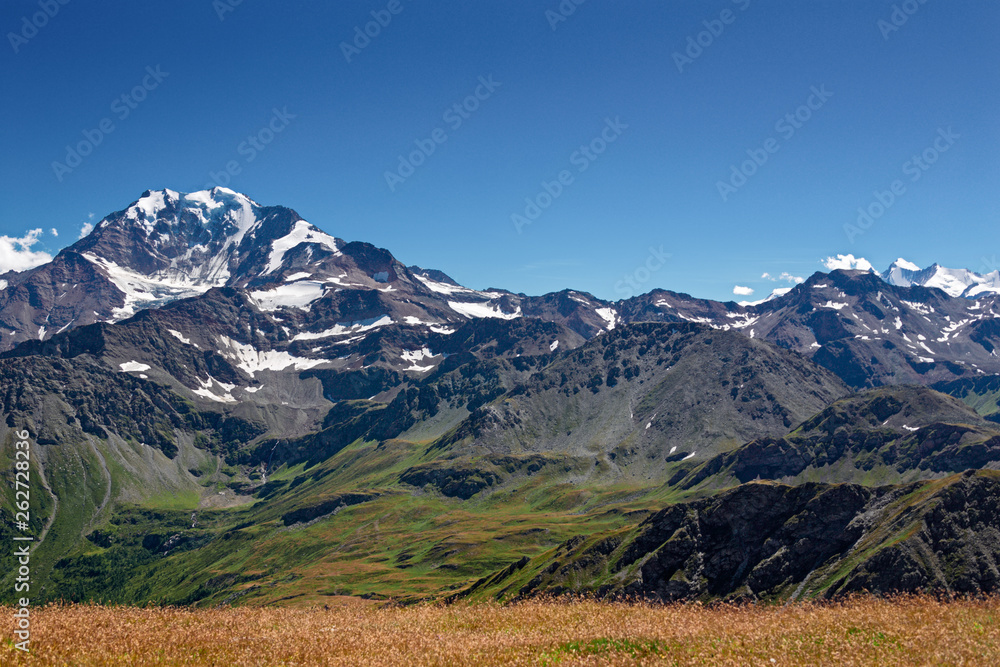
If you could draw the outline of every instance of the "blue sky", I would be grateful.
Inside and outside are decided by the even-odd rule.
[[[993,270],[998,255],[1000,123],[997,116],[1000,4],[986,0],[869,1],[715,0],[702,2],[533,0],[520,2],[174,0],[166,1],[7,0],[0,11],[3,107],[0,171],[0,272],[37,262],[76,240],[84,224],[127,206],[146,189],[200,190],[213,181],[246,193],[262,204],[285,204],[333,235],[389,248],[402,262],[442,269],[464,284],[538,294],[571,286],[611,300],[631,295],[625,277],[643,292],[658,286],[718,300],[760,298],[788,281],[762,279],[762,274],[808,277],[829,255],[854,254],[883,269],[899,255],[919,264]],[[81,144],[96,143],[78,162],[66,150]],[[754,289],[753,296],[733,296],[734,285]],[[859,207],[872,216],[858,225]]]

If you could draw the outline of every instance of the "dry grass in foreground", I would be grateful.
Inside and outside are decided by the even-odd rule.
[[[241,608],[194,610],[171,608],[120,608],[80,605],[43,607],[32,612],[32,652],[26,656],[6,641],[0,652],[2,665],[606,665],[664,664],[751,665],[1000,665],[1000,599],[943,602],[932,598],[910,597],[889,600],[861,597],[838,603],[779,606],[748,606],[652,605],[582,601],[530,602],[511,605],[471,605],[377,608],[354,602],[327,609]],[[11,620],[11,608],[0,609]]]

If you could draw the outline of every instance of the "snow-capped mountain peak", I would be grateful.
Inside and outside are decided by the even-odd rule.
[[[880,276],[887,282],[900,287],[920,286],[940,289],[953,297],[973,297],[985,294],[1000,294],[1000,272],[995,271],[989,274],[980,274],[967,269],[950,269],[935,263],[924,269],[900,257]]]
[[[898,258],[893,264],[890,268],[897,267],[901,269],[913,271],[919,271],[920,267],[917,265],[902,258]]]
[[[906,287],[914,284],[915,277],[923,270],[919,266],[902,258],[899,258],[891,264],[887,270],[879,275],[887,282],[894,285]]]
[[[101,230],[118,225],[128,227],[130,223],[137,231],[141,231],[153,247],[166,247],[173,241],[189,240],[221,242],[227,239],[237,244],[256,219],[256,215],[262,207],[246,196],[224,188],[216,188],[190,193],[180,193],[168,189],[144,192],[140,198],[124,210],[107,217],[99,223],[92,235],[101,236]]]
[[[227,286],[245,287],[280,282],[289,274],[307,273],[320,275],[341,273],[322,266],[327,259],[339,255],[342,242],[305,221],[291,209],[278,206],[262,206],[246,195],[218,186],[210,190],[183,193],[168,189],[148,190],[129,206],[104,218],[90,234],[66,249],[63,253],[75,253],[89,263],[118,290],[124,303],[113,308],[110,319],[118,320],[132,315],[140,309],[203,293],[211,288]]]
[[[299,217],[294,211],[281,207],[263,207],[247,196],[225,188],[215,188],[191,193],[181,193],[171,190],[147,191],[129,207],[102,220],[92,233],[70,248],[103,267],[116,266],[174,287],[205,289],[237,283],[244,283],[267,274],[280,275],[279,270],[291,251],[301,246],[316,246],[315,259],[340,252],[337,240]]]

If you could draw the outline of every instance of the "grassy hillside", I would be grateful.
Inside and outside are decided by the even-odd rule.
[[[1000,421],[1000,376],[990,375],[935,384],[933,388],[944,393],[954,396],[962,400],[984,417],[993,421]]]
[[[536,555],[580,533],[629,525],[650,513],[660,501],[652,498],[653,488],[564,484],[565,464],[532,472],[516,470],[498,487],[471,500],[447,496],[430,487],[416,487],[400,481],[397,475],[426,459],[426,446],[400,440],[384,443],[355,443],[318,466],[285,468],[269,478],[256,499],[243,506],[214,511],[158,508],[140,504],[123,508],[92,534],[76,553],[57,564],[49,598],[119,602],[151,599],[169,603],[270,602],[316,602],[333,595],[358,595],[412,600],[445,596],[482,575],[526,555]]]
[[[269,664],[462,666],[505,665],[820,665],[987,665],[1000,663],[1000,604],[996,599],[943,601],[929,596],[884,600],[865,596],[834,604],[752,605],[656,605],[570,601],[536,601],[513,604],[383,606],[339,598],[327,606],[308,609],[230,608],[206,610],[81,606],[52,606],[32,611],[32,654],[28,657],[8,646],[0,646],[3,664],[106,664],[112,660],[132,664],[257,666],[266,655]],[[13,618],[10,608],[0,608],[6,618]]]

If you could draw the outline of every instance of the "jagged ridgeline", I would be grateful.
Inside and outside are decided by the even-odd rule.
[[[988,504],[942,525],[932,506],[992,490],[992,472],[954,477],[968,469],[995,469],[999,462],[1000,277],[896,263],[885,275],[856,271],[820,273],[759,303],[714,302],[663,290],[612,303],[573,289],[539,296],[466,288],[441,271],[402,264],[387,250],[330,236],[286,207],[265,206],[223,187],[201,192],[150,191],[39,268],[0,276],[0,458],[4,507],[11,508],[15,430],[31,435],[31,531],[42,540],[32,558],[36,598],[191,604],[309,602],[340,594],[413,600],[461,595],[510,597],[564,589],[677,597],[832,595],[865,587],[888,591],[904,572],[907,589],[992,590]],[[973,552],[983,554],[979,574],[970,571]]]
[[[837,401],[783,437],[758,439],[704,462],[677,483],[680,488],[719,488],[756,479],[773,479],[791,483],[819,480],[830,482],[859,482],[874,484],[906,481],[923,477],[994,466],[1000,459],[1000,425],[984,419],[973,409],[955,398],[921,387],[903,386],[870,390]]]

